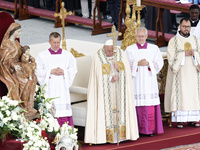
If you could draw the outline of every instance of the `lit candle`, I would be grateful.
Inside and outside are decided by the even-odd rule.
[[[137,6],[140,7],[141,7],[141,0],[137,0]]]

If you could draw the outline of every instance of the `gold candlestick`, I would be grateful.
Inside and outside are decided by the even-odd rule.
[[[136,6],[136,0],[127,0],[126,3],[126,13],[127,15],[125,20],[125,24],[127,28],[124,34],[124,37],[123,37],[121,49],[125,50],[128,46],[136,43],[135,32],[136,28],[141,26],[141,22],[140,11],[145,7],[144,5],[138,6]],[[130,5],[129,7],[130,3],[132,6],[132,15],[130,20]],[[136,19],[136,10],[137,12],[137,24],[135,23]]]
[[[71,10],[70,12],[67,12],[65,8],[64,9],[65,3],[63,2],[62,1],[61,6],[60,13],[56,13],[55,12],[54,17],[60,17],[63,31],[63,36],[62,45],[62,49],[63,49],[67,50],[66,46],[65,33],[65,19],[67,15],[71,15],[72,14]]]

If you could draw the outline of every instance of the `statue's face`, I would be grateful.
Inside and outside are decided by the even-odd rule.
[[[145,30],[138,30],[137,32],[136,39],[139,44],[144,44],[146,42],[147,36],[145,32]]]
[[[21,34],[21,28],[17,30],[16,30],[13,35],[15,38],[19,38]]]
[[[110,46],[104,46],[105,53],[107,57],[112,57],[114,55],[114,51],[113,53],[114,49],[112,45]]]
[[[27,49],[25,53],[28,54],[30,54],[30,49]]]
[[[56,37],[58,38],[51,37],[50,41],[49,39],[49,43],[51,46],[52,50],[57,51],[60,47],[61,37]]]

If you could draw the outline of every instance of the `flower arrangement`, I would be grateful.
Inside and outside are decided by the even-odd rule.
[[[46,129],[48,133],[49,132],[58,132],[60,128],[60,126],[57,120],[57,119],[54,118],[50,113],[46,113],[46,115],[45,113],[41,120],[39,124],[40,128],[42,129]]]
[[[37,85],[36,84],[36,89],[34,97],[34,108],[39,111],[42,106],[43,112],[44,114],[49,113],[47,112],[51,109],[53,101],[52,100],[56,98],[48,98],[48,97],[45,93],[46,84],[42,87],[41,87]]]
[[[41,128],[37,125],[35,121],[30,121],[32,122],[27,122],[22,126],[24,127],[22,136],[23,140],[27,141],[28,142],[22,145],[24,146],[23,150],[49,150],[50,148],[50,146],[47,140],[48,139],[43,139],[42,135],[41,134]]]
[[[77,129],[72,127],[67,124],[64,124],[60,129],[60,126],[57,120],[52,116],[51,112],[53,107],[53,102],[51,101],[55,98],[48,98],[44,93],[45,86],[43,87],[37,87],[37,91],[35,93],[35,101],[34,108],[38,110],[40,112],[41,118],[40,122],[32,121],[26,121],[26,120],[23,113],[25,110],[24,110],[20,107],[19,106],[20,101],[12,100],[8,97],[9,93],[5,96],[0,99],[0,127],[1,125],[0,132],[0,137],[3,142],[8,134],[9,134],[13,135],[18,138],[22,141],[26,141],[26,143],[22,145],[24,146],[23,150],[49,150],[50,146],[48,142],[46,136],[45,139],[42,135],[42,130],[46,130],[47,132],[52,133],[60,137],[60,139],[65,136],[67,136],[71,138],[73,142],[73,143],[77,143]]]
[[[67,135],[74,141],[72,142],[77,142],[78,137],[77,134],[78,129],[74,128],[73,127],[68,125],[68,123],[65,123],[65,125],[64,123],[60,129],[60,133],[59,133],[61,136],[62,137],[66,135]]]
[[[3,96],[0,100],[0,127],[1,125],[0,132],[0,137],[3,142],[8,134],[12,134],[13,136],[18,137],[20,136],[21,132],[19,128],[19,127],[21,123],[20,121],[23,116],[21,114],[24,110],[20,107],[18,105],[20,102],[16,100],[12,100],[8,97],[9,93],[8,94],[7,96]]]

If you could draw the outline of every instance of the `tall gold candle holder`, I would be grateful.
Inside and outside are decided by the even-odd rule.
[[[136,43],[135,32],[136,28],[141,26],[141,22],[140,11],[145,7],[144,5],[138,6],[136,6],[136,0],[127,0],[126,3],[126,13],[127,15],[125,20],[125,24],[127,28],[124,34],[124,37],[123,37],[121,49],[125,50],[128,46]],[[130,14],[131,10],[130,7],[130,3],[132,6],[132,15],[130,19]],[[136,21],[136,10],[137,12],[137,24]]]

